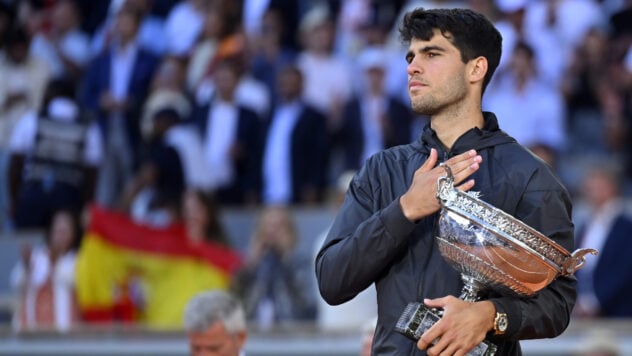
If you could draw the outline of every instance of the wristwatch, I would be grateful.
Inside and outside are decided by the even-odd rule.
[[[506,313],[503,313],[497,312],[494,320],[494,324],[493,327],[495,335],[503,335],[506,331],[508,327],[508,319]]]

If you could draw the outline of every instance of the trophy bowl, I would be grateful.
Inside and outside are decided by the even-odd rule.
[[[598,253],[593,249],[578,249],[571,254],[559,244],[507,213],[483,201],[473,192],[463,192],[455,188],[452,173],[447,165],[442,165],[446,170],[447,175],[438,179],[437,198],[441,204],[437,236],[434,236],[440,253],[449,264],[460,273],[464,283],[460,298],[467,301],[477,301],[482,299],[486,290],[491,289],[505,295],[528,297],[550,284],[558,276],[572,275],[575,271],[583,267],[585,262],[585,255]],[[410,303],[394,329],[410,338],[416,340],[441,317],[441,310],[427,308],[421,303]],[[485,341],[467,355],[494,355],[496,349],[495,345]]]

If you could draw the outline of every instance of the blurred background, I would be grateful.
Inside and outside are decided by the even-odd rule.
[[[249,336],[245,348],[248,355],[360,355],[377,312],[372,287],[341,307],[326,306],[317,292],[313,262],[353,174],[372,153],[417,139],[427,119],[409,111],[405,51],[397,32],[402,15],[413,8],[467,7],[489,16],[503,35],[503,60],[484,96],[483,109],[496,112],[501,127],[552,167],[573,197],[577,247],[596,247],[601,253],[579,272],[579,297],[569,329],[557,339],[522,342],[525,355],[632,355],[632,221],[629,216],[632,187],[632,0],[200,0],[2,0],[0,8],[0,355],[185,355],[189,351],[181,317],[185,304],[197,291],[227,289],[239,297],[247,310]]]

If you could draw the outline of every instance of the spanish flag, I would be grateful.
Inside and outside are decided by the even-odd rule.
[[[188,240],[183,225],[176,225],[163,229],[157,229],[137,224],[125,215],[108,211],[93,205],[90,210],[89,226],[80,247],[76,262],[77,296],[83,319],[88,322],[135,321],[150,327],[165,329],[181,328],[184,307],[191,297],[201,291],[215,289],[228,289],[233,272],[239,267],[240,258],[236,252],[223,246],[207,243],[195,245]]]

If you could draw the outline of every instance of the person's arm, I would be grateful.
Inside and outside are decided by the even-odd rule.
[[[373,211],[374,192],[380,189],[372,185],[367,176],[376,169],[364,168],[352,181],[343,204],[316,259],[316,272],[320,293],[326,302],[333,305],[341,304],[351,299],[374,282],[381,271],[391,263],[392,259],[402,248],[406,248],[408,236],[416,226],[403,215],[398,198],[382,210]]]
[[[379,177],[383,168],[380,164],[380,156],[375,156],[367,161],[365,166],[352,181],[345,200],[336,218],[327,238],[316,259],[316,272],[321,296],[330,304],[340,304],[349,300],[373,283],[384,269],[388,268],[401,250],[407,248],[408,238],[415,227],[415,222],[438,211],[440,206],[436,198],[437,179],[445,174],[444,167],[437,166],[438,153],[433,148],[428,158],[420,168],[416,170],[410,186],[405,194],[383,207],[376,208],[376,202],[380,193]],[[464,181],[479,168],[481,157],[473,150],[453,157],[445,162],[451,169],[456,184],[460,184],[459,189],[466,191],[474,186],[474,180]]]

